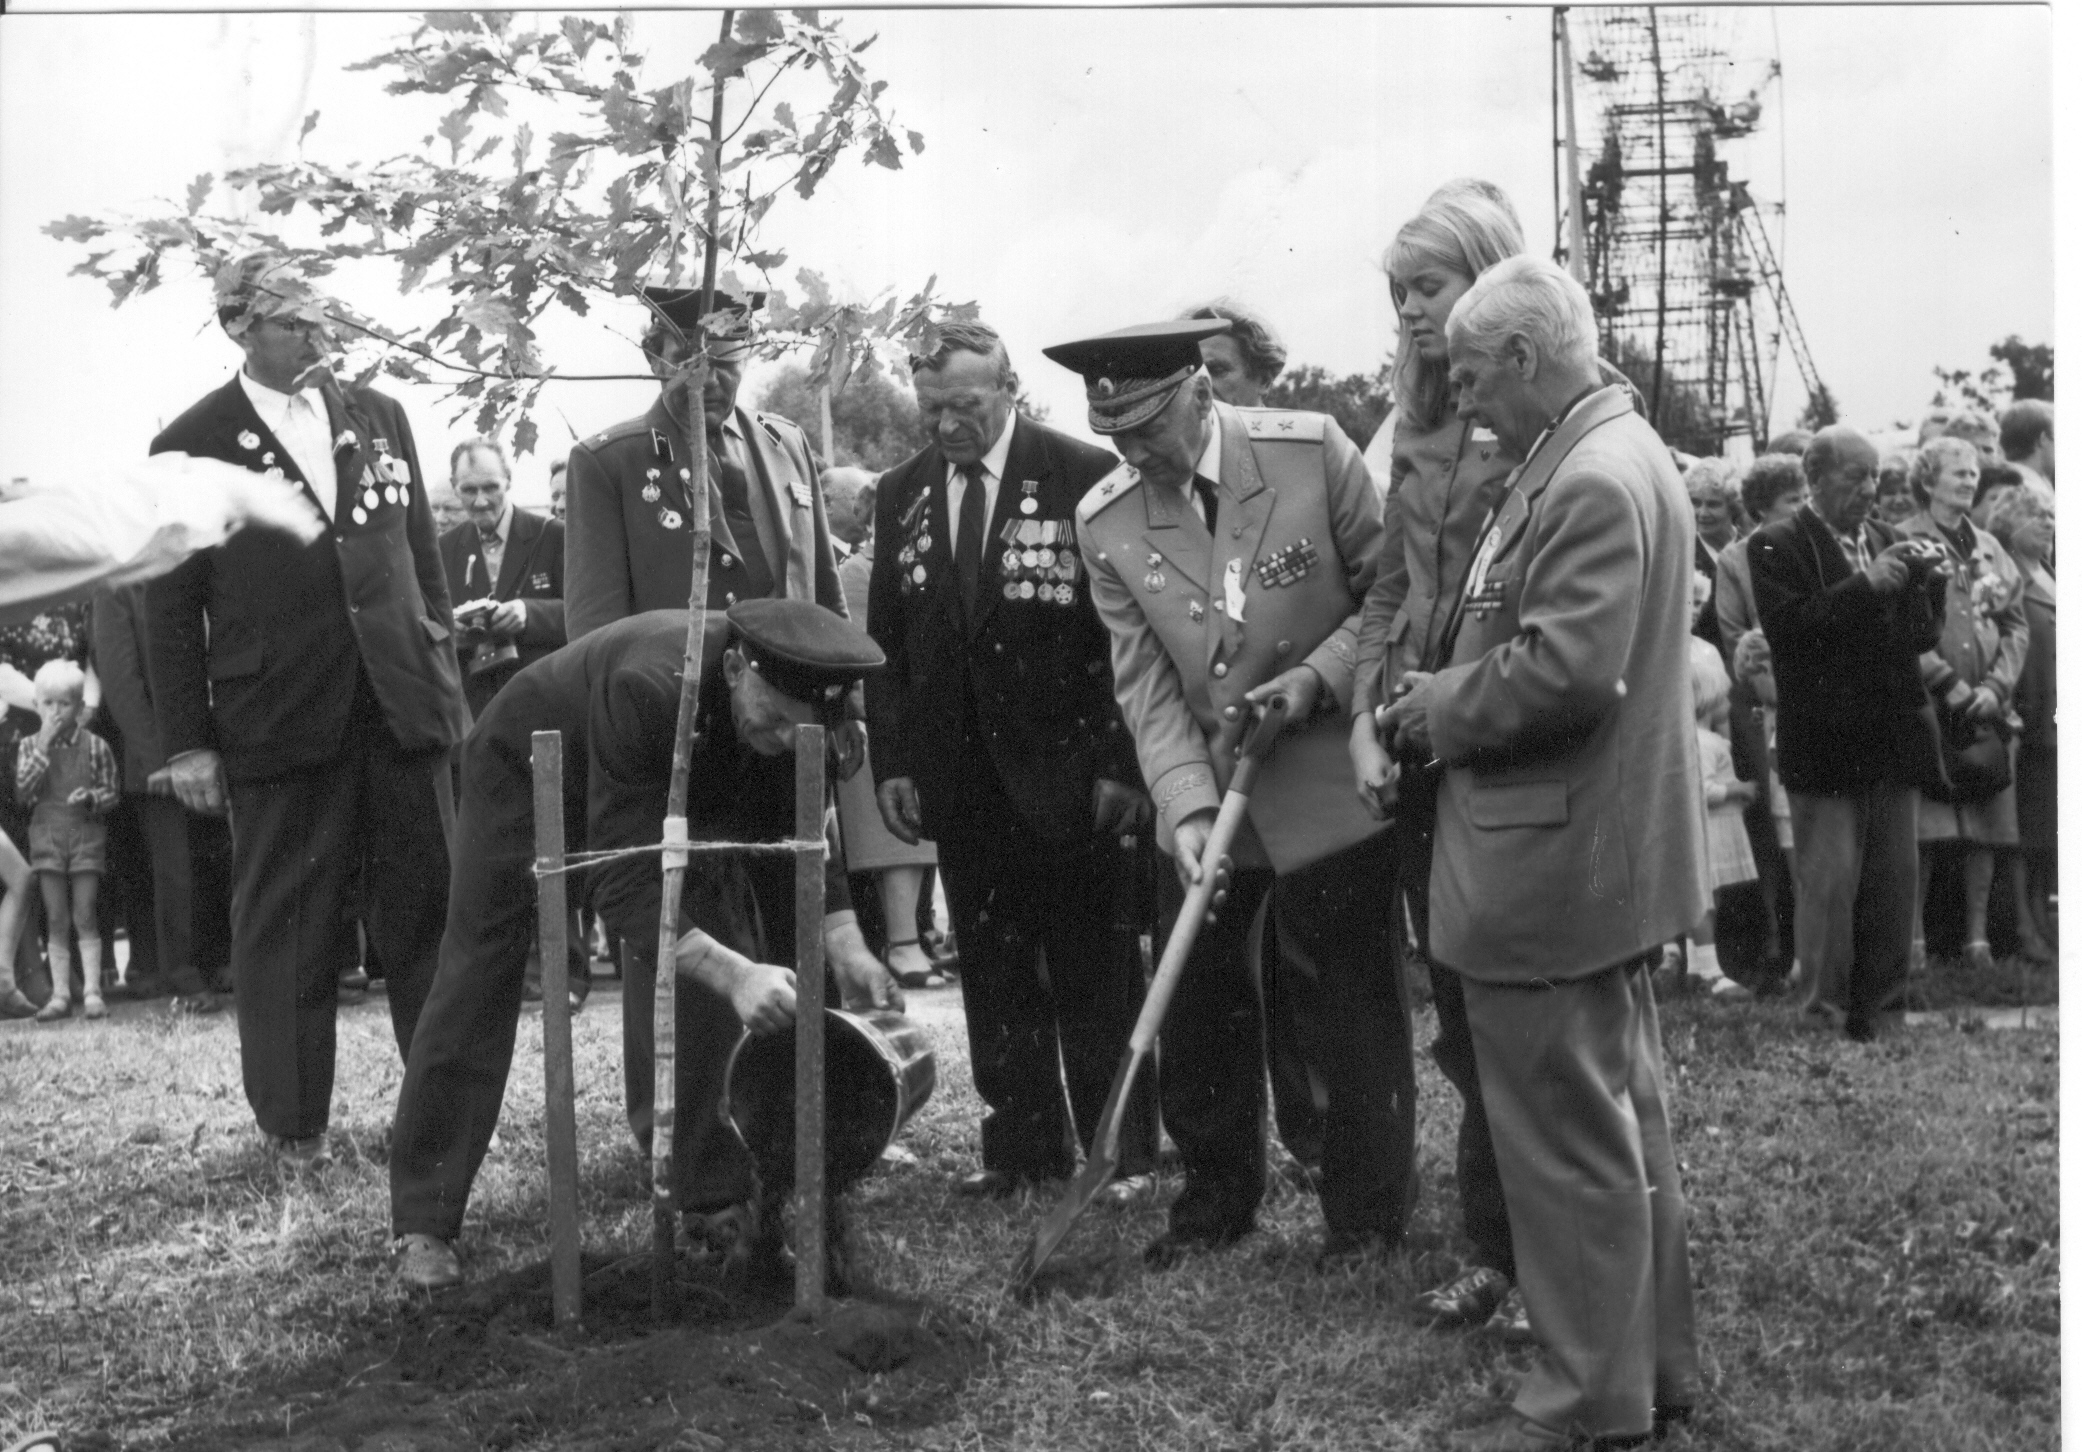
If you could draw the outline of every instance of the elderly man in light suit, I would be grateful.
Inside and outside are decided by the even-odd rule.
[[[1658,1022],[1648,980],[1651,954],[1698,917],[1710,901],[1688,659],[1693,518],[1667,450],[1617,385],[1600,385],[1591,307],[1582,287],[1551,262],[1519,256],[1485,272],[1450,314],[1447,342],[1462,415],[1495,430],[1504,449],[1525,461],[1479,547],[1452,622],[1450,663],[1381,713],[1401,744],[1445,764],[1430,892],[1432,954],[1463,975],[1479,1073],[1508,1207],[1516,1266],[1532,1329],[1544,1351],[1504,1419],[1453,1438],[1461,1450],[1523,1452],[1641,1436],[1689,1412],[1700,1390],[1681,1190],[1664,1106]]]
[[[1160,1099],[1163,1119],[1185,1160],[1187,1181],[1147,1259],[1161,1268],[1189,1251],[1221,1248],[1251,1230],[1264,1186],[1264,1031],[1252,977],[1253,916],[1271,892],[1284,956],[1316,963],[1326,1011],[1309,1024],[1310,1058],[1324,1069],[1328,1094],[1321,1185],[1328,1261],[1398,1245],[1413,1198],[1414,1078],[1392,898],[1393,840],[1352,795],[1340,721],[1351,694],[1357,612],[1378,567],[1384,510],[1357,449],[1324,414],[1232,408],[1215,402],[1198,341],[1230,327],[1218,318],[1148,325],[1043,351],[1086,377],[1091,428],[1111,437],[1126,461],[1092,488],[1077,508],[1079,544],[1098,612],[1111,631],[1115,689],[1157,809],[1159,844],[1177,859],[1179,881],[1198,880],[1206,843],[1253,707],[1279,692],[1292,702],[1292,724],[1263,767],[1237,844],[1229,901],[1197,941],[1164,1028]],[[1166,874],[1172,914],[1183,895]]]

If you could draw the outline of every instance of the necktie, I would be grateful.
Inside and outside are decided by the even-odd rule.
[[[1211,535],[1215,532],[1217,517],[1217,493],[1214,485],[1203,476],[1196,473],[1193,478],[1192,487],[1202,505],[1206,527]]]
[[[978,461],[958,466],[959,471],[966,482],[959,514],[956,542],[956,561],[965,612],[971,616],[975,614],[981,569],[982,541],[984,526],[985,491],[982,464]]]

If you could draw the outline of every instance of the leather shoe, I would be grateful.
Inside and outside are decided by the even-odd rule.
[[[1190,1233],[1170,1230],[1151,1241],[1144,1249],[1142,1258],[1146,1266],[1155,1271],[1167,1271],[1176,1267],[1190,1256],[1214,1253],[1225,1249],[1239,1241],[1252,1227],[1246,1227],[1234,1231]]]
[[[1117,1208],[1126,1207],[1150,1198],[1154,1193],[1156,1182],[1154,1174],[1145,1172],[1139,1174],[1120,1176],[1099,1189],[1094,1198],[1095,1203]]]
[[[10,1019],[29,1018],[34,1017],[37,1011],[36,1006],[20,992],[18,988],[10,987],[4,994],[0,994],[0,1018]]]
[[[408,1233],[397,1242],[398,1263],[397,1276],[401,1283],[411,1288],[431,1291],[461,1284],[464,1278],[457,1255],[448,1242],[430,1234]]]
[[[1531,1327],[1522,1292],[1514,1285],[1482,1327],[1483,1333],[1510,1344],[1534,1344],[1536,1338]]]
[[[363,967],[357,965],[339,974],[338,988],[344,992],[365,992],[369,987],[370,980]]]
[[[302,1169],[314,1169],[330,1164],[330,1155],[325,1134],[303,1137],[292,1137],[269,1134],[265,1136],[268,1158],[291,1168]]]
[[[1453,1280],[1417,1296],[1413,1303],[1414,1310],[1438,1328],[1484,1324],[1511,1292],[1511,1281],[1494,1267],[1478,1266]]]
[[[1016,1193],[1025,1182],[1008,1172],[994,1169],[984,1169],[958,1178],[953,1185],[954,1193],[967,1197],[980,1198],[1002,1198]]]

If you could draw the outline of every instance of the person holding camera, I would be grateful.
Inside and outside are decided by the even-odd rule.
[[[1796,991],[1804,1009],[1840,1021],[1851,1039],[1869,1040],[1904,1007],[1916,899],[1918,791],[1945,779],[1919,657],[1939,644],[1947,584],[1937,551],[1870,517],[1880,457],[1857,429],[1837,424],[1818,433],[1802,455],[1811,500],[1788,518],[1764,525],[1750,537],[1749,558],[1757,611],[1771,654],[1778,704],[1778,766],[1790,801],[1794,839]]]
[[[522,668],[565,644],[563,525],[515,505],[510,500],[510,467],[503,446],[489,437],[473,437],[456,446],[451,455],[451,484],[465,511],[467,521],[441,535],[439,549],[454,609],[465,692],[473,717],[482,713],[496,692]]]

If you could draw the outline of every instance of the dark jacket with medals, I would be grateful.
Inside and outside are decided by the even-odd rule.
[[[565,644],[564,567],[564,531],[560,523],[514,505],[497,580],[492,580],[475,525],[467,521],[440,535],[439,550],[452,605],[475,599],[519,600],[526,615],[520,634],[503,640],[478,632],[459,630],[456,638],[458,654],[463,666],[465,691],[473,714],[482,712],[495,693],[519,671]],[[503,644],[511,644],[513,651],[501,652]]]
[[[1893,594],[1879,594],[1848,559],[1833,532],[1810,507],[1763,527],[1750,536],[1748,551],[1757,610],[1771,653],[1778,702],[1777,765],[1787,791],[1828,795],[1852,794],[1881,783],[1928,787],[1941,780],[1942,767],[1933,714],[1918,657],[1936,645],[1944,622],[1946,581],[1940,573],[1922,572]],[[1875,555],[1903,537],[1888,525],[1870,519],[1863,525],[1867,546]]]
[[[394,400],[367,389],[327,394],[337,477],[354,485],[333,498],[333,480],[321,483],[329,526],[308,545],[271,530],[244,530],[149,584],[146,591],[150,682],[162,748],[169,757],[199,749],[217,749],[232,781],[265,779],[325,763],[340,753],[360,677],[365,673],[388,728],[407,751],[446,749],[465,733],[469,720],[451,640],[451,612],[420,466],[404,411]],[[153,441],[151,453],[178,451],[282,475],[312,491],[288,449],[265,427],[236,377],[189,409]]]
[[[643,417],[624,422],[573,445],[567,476],[565,625],[572,641],[613,620],[650,610],[686,608],[691,577],[691,456],[661,396]],[[801,430],[783,418],[735,408],[732,429],[745,445],[748,502],[759,538],[738,542],[728,527],[715,479],[710,482],[711,551],[708,605],[714,611],[756,594],[743,551],[760,549],[775,597],[813,600],[840,614],[845,613],[817,471]]]
[[[1075,541],[1075,509],[1085,492],[1119,464],[1112,454],[1017,416],[992,519],[986,526],[974,618],[962,603],[946,483],[947,461],[934,444],[881,477],[876,496],[875,555],[870,585],[869,630],[889,664],[866,683],[866,702],[875,777],[911,777],[918,787],[926,835],[937,839],[988,828],[970,819],[974,774],[989,770],[1026,827],[1047,844],[1070,848],[1091,840],[1093,781],[1100,776],[1140,790],[1135,751],[1114,698],[1109,634],[1094,610]]]

